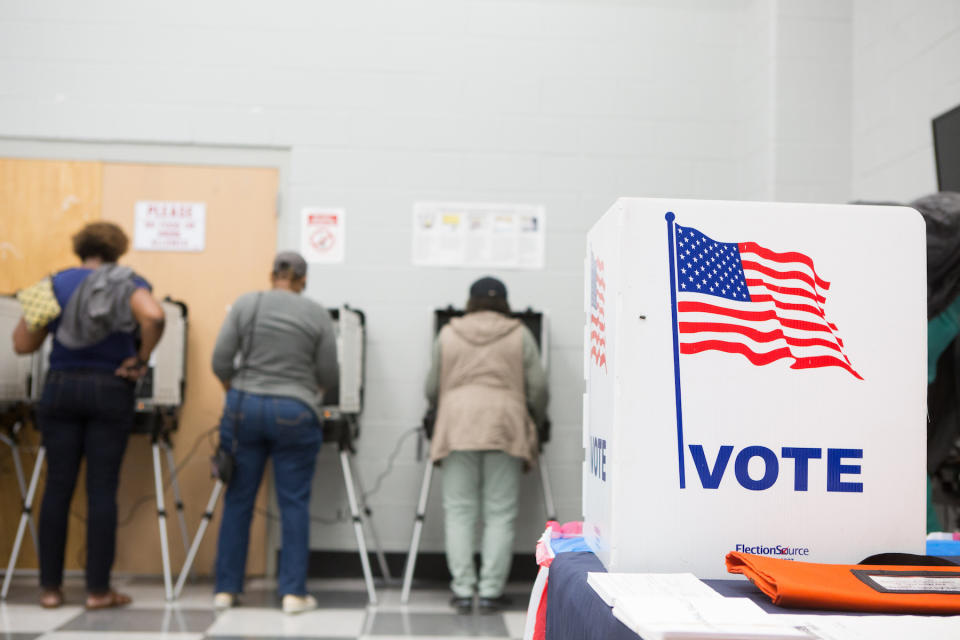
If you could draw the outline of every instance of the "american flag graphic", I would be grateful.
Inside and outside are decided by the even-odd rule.
[[[760,366],[784,359],[792,360],[791,369],[840,367],[862,380],[845,352],[836,326],[827,320],[824,309],[830,283],[819,277],[809,256],[798,252],[776,252],[752,242],[730,243],[717,242],[694,228],[675,225],[676,274],[679,350],[681,354],[695,354],[706,351],[718,351],[742,355],[755,365]]]
[[[605,314],[604,313],[605,297],[604,262],[597,258],[591,253],[590,300],[590,342],[591,348],[590,355],[597,366],[606,370]]]

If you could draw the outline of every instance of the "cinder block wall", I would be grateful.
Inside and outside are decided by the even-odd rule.
[[[907,201],[937,190],[931,119],[960,104],[960,3],[951,0],[883,1],[853,0],[852,62],[853,69],[852,120],[852,193],[856,198]]]
[[[884,57],[870,52],[890,44],[884,30],[898,18],[865,20],[875,3],[790,0],[386,0],[253,2],[248,0],[156,3],[0,0],[0,138],[14,138],[213,147],[244,145],[287,150],[290,162],[278,219],[280,247],[298,247],[298,213],[303,206],[335,206],[347,209],[347,262],[311,270],[308,294],[332,306],[345,302],[366,311],[369,325],[367,398],[357,471],[369,487],[400,437],[419,422],[434,307],[464,303],[468,285],[481,271],[413,268],[410,259],[411,204],[419,199],[541,203],[547,210],[546,270],[502,273],[514,307],[531,306],[549,313],[553,439],[546,454],[562,520],[580,519],[582,353],[582,265],[586,229],[620,195],[844,201],[855,191],[861,197],[883,196],[891,172],[876,174],[871,129],[865,125],[864,96],[886,81]],[[406,549],[422,468],[409,437],[382,489],[370,499],[387,550]],[[319,518],[334,519],[347,507],[333,448],[323,454],[312,507]],[[957,41],[955,2],[920,2],[922,16],[950,13],[954,34],[933,40],[920,28],[915,36],[939,53],[914,54],[933,63],[957,85],[956,66],[945,48]],[[545,520],[536,477],[525,482],[516,549],[530,550]],[[355,545],[349,522],[314,525],[312,547],[349,550]],[[439,485],[435,485],[422,548],[439,551],[443,547]],[[929,90],[919,114],[925,118],[951,100]],[[909,113],[898,111],[882,121],[883,132],[900,132]],[[850,135],[850,75],[854,75],[854,134]]]

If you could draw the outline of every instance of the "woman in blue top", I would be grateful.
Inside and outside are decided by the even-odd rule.
[[[41,606],[52,608],[64,602],[61,588],[69,511],[82,457],[87,457],[86,486],[88,499],[86,576],[87,608],[96,609],[128,604],[131,598],[110,589],[110,572],[114,559],[117,518],[116,496],[120,466],[134,415],[134,384],[146,371],[146,363],[163,332],[164,311],[151,294],[150,285],[131,270],[115,263],[128,247],[126,234],[113,223],[90,223],[73,237],[73,248],[82,266],[61,271],[52,277],[53,292],[61,309],[60,315],[43,328],[31,330],[22,318],[13,334],[14,350],[21,355],[39,350],[48,334],[54,335],[50,366],[36,415],[47,455],[47,475],[39,525]]]

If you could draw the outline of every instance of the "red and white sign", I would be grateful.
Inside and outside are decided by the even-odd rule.
[[[301,231],[301,252],[307,262],[318,263],[340,263],[344,261],[345,254],[344,249],[345,234],[344,227],[345,213],[343,209],[311,208],[304,208],[301,213],[302,226]]]
[[[148,251],[197,252],[205,250],[205,229],[206,203],[198,202],[140,201],[135,204],[134,249]]]

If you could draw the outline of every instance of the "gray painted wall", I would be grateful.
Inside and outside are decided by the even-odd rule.
[[[892,111],[881,123],[890,134],[919,126],[907,120],[956,100],[956,56],[947,56],[957,39],[956,2],[886,2],[875,20],[872,2],[781,0],[357,0],[346,2],[171,1],[160,3],[0,0],[0,140],[0,152],[9,155],[39,139],[55,157],[110,156],[109,148],[130,148],[137,161],[211,157],[246,164],[259,146],[269,148],[264,164],[283,165],[278,245],[298,247],[298,213],[303,206],[336,206],[347,210],[347,262],[311,269],[308,294],[331,306],[346,302],[365,311],[369,321],[367,404],[357,459],[358,473],[368,487],[403,434],[419,423],[434,307],[464,303],[468,284],[486,271],[413,268],[410,257],[411,205],[420,199],[544,204],[548,215],[546,269],[532,272],[495,272],[509,285],[511,304],[548,311],[551,324],[550,372],[554,437],[546,455],[562,520],[580,519],[582,354],[582,265],[586,230],[618,196],[845,201],[852,196],[884,195],[881,183],[897,183],[898,171],[875,172],[865,103],[877,103],[885,36],[901,13],[936,21],[943,14],[946,29],[927,36],[921,20],[913,36],[916,51],[895,57],[948,72],[949,85],[922,94],[922,109]],[[422,470],[413,438],[407,439],[383,488],[369,500],[387,550],[406,549]],[[334,451],[323,452],[313,506],[317,518],[336,519],[347,507]],[[530,550],[545,520],[534,476],[525,483],[516,549]],[[355,544],[348,522],[314,525],[311,544],[317,549],[352,549]],[[438,484],[427,519],[423,549],[443,549]],[[897,188],[902,192],[923,187],[925,178]]]

